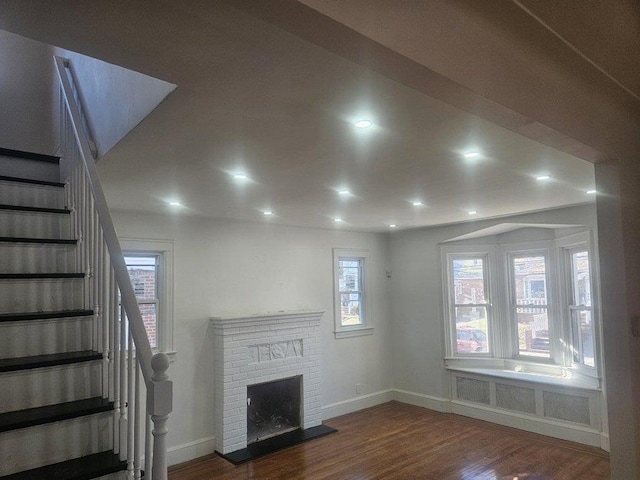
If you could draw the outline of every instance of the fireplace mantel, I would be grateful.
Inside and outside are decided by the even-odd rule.
[[[228,315],[211,317],[214,339],[214,410],[216,451],[225,454],[245,448],[247,444],[247,427],[246,404],[248,386],[300,375],[302,379],[302,428],[307,429],[321,424],[321,386],[319,340],[320,322],[324,312],[317,310],[300,310]]]

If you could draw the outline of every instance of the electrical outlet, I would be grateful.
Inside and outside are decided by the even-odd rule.
[[[361,393],[361,383],[360,385],[359,383],[355,385],[355,393],[358,395],[362,394]]]

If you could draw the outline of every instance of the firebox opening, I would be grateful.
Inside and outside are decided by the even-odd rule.
[[[302,375],[284,379],[247,386],[247,445],[278,435],[298,429],[301,425],[301,403]]]

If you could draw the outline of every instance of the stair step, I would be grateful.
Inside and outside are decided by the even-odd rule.
[[[70,318],[86,316],[91,316],[94,314],[93,310],[66,310],[62,311],[34,312],[0,314],[0,323],[5,322],[40,320],[51,319]]]
[[[65,184],[60,182],[56,182],[25,178],[0,175],[0,181],[6,182],[21,183],[35,185],[56,187],[59,188],[64,188]]]
[[[22,151],[4,148],[0,148],[0,156],[4,156],[14,158],[19,158],[50,163],[59,164],[60,157],[55,156]]]
[[[58,421],[70,419],[102,412],[109,411],[113,408],[113,403],[108,400],[100,397],[91,398],[17,411],[0,414],[0,432],[4,432],[12,430],[30,427]]]
[[[29,279],[71,279],[84,278],[86,274],[82,273],[0,273],[0,280],[6,280]]]
[[[47,479],[84,480],[88,480],[120,471],[126,470],[126,462],[120,461],[118,456],[111,451],[106,451],[51,465],[2,477],[0,477],[0,480],[38,480]]]
[[[0,210],[21,211],[25,212],[44,213],[59,214],[63,214],[67,215],[71,213],[70,209],[65,209],[42,207],[24,206],[18,205],[14,205],[0,204]]]
[[[66,239],[44,238],[20,237],[0,237],[0,243],[26,243],[49,244],[59,244],[76,245],[78,240],[72,239]]]
[[[12,358],[4,359],[0,360],[0,373],[40,368],[54,366],[94,361],[102,359],[102,353],[91,351],[81,351],[79,352],[69,352],[35,356]]]

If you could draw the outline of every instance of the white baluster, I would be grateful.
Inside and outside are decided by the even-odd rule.
[[[172,409],[172,382],[168,380],[167,370],[169,366],[169,357],[164,353],[157,353],[152,357],[151,364],[153,370],[152,381],[147,394],[148,405],[154,427],[153,432],[154,439],[153,446],[153,457],[152,478],[155,480],[167,480],[167,459],[166,455],[167,451],[166,436],[168,432],[166,424],[170,413]]]

